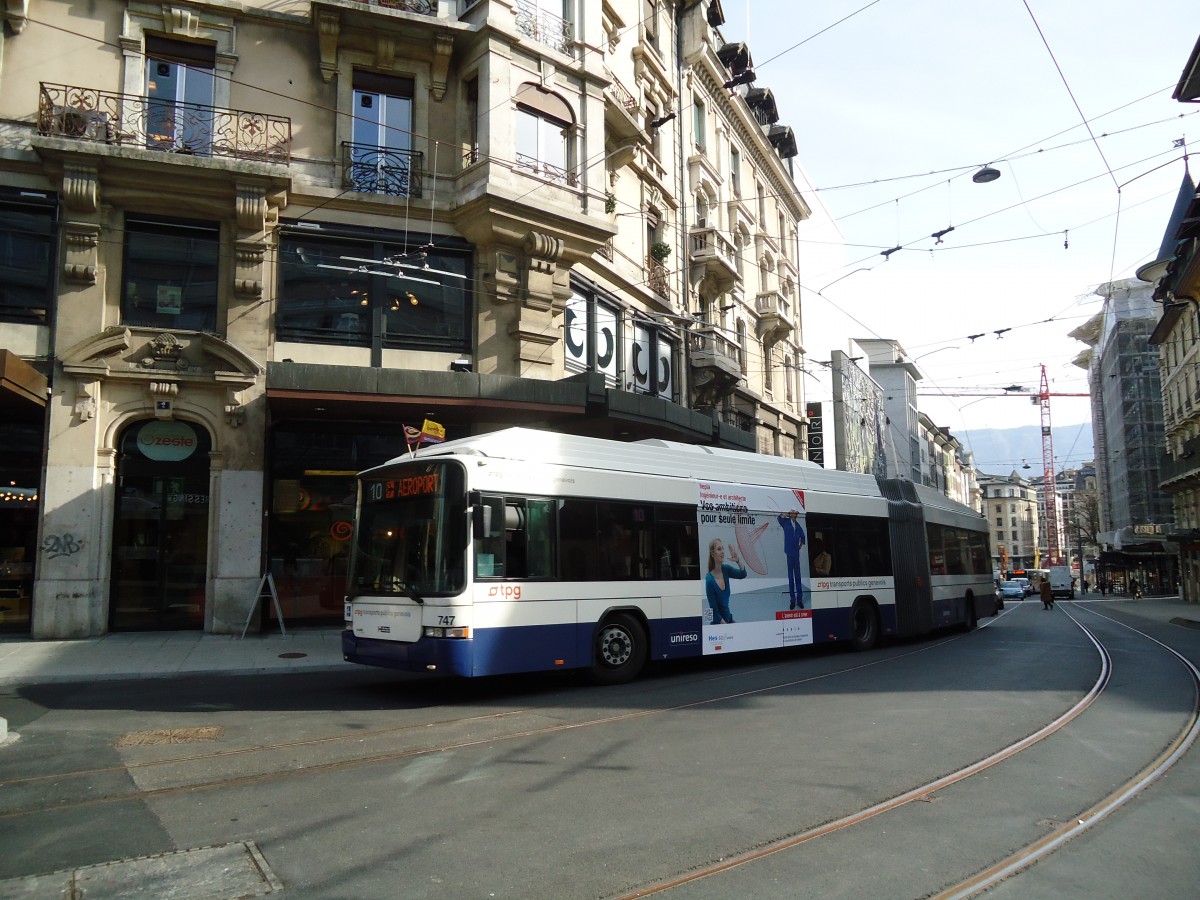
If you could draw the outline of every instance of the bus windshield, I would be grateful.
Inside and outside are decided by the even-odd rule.
[[[447,460],[398,465],[383,472],[371,473],[360,480],[359,510],[351,564],[349,593],[351,597],[367,595],[406,596],[420,602],[427,596],[442,596],[460,593],[465,587],[468,524],[464,474],[461,466]]]

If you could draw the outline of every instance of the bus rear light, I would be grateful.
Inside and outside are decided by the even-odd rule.
[[[470,627],[448,627],[426,626],[424,629],[424,636],[428,637],[437,638],[470,639]]]

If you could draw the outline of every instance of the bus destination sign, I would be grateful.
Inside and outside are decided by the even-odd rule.
[[[438,495],[441,488],[441,471],[401,477],[367,481],[365,485],[365,493],[368,500],[374,501],[400,498]]]

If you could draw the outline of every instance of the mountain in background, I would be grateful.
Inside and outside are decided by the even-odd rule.
[[[980,471],[988,475],[1007,476],[1014,470],[1024,477],[1040,477],[1043,472],[1043,457],[1041,427],[1036,425],[1002,429],[980,429],[950,433],[960,441],[965,449],[974,453],[974,465]],[[1053,426],[1053,441],[1057,472],[1067,468],[1079,468],[1083,463],[1095,460],[1091,422],[1075,425]],[[1023,467],[1025,462],[1031,467],[1027,471]]]

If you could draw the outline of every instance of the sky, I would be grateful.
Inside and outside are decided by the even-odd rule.
[[[956,0],[723,0],[725,40],[748,43],[760,87],[772,88],[783,124],[793,127],[799,150],[796,182],[815,216],[802,231],[801,281],[806,400],[832,400],[828,370],[817,364],[859,337],[897,340],[924,376],[918,384],[920,409],[951,432],[1041,424],[1041,407],[1026,397],[975,397],[1017,384],[1036,394],[1044,364],[1051,394],[1087,393],[1086,372],[1071,363],[1087,347],[1068,334],[1103,308],[1098,286],[1128,277],[1157,255],[1185,170],[1186,139],[1200,152],[1200,106],[1170,99],[1200,31],[1196,0],[1087,0],[1001,0],[986,4]],[[1050,397],[1052,425],[1090,421],[1087,397]],[[1054,447],[1059,468],[1090,460],[1090,448]],[[985,165],[999,170],[1000,179],[979,185],[970,177]],[[1022,461],[975,461],[993,471]],[[937,243],[933,233],[952,227]],[[1191,173],[1200,177],[1200,156]]]

